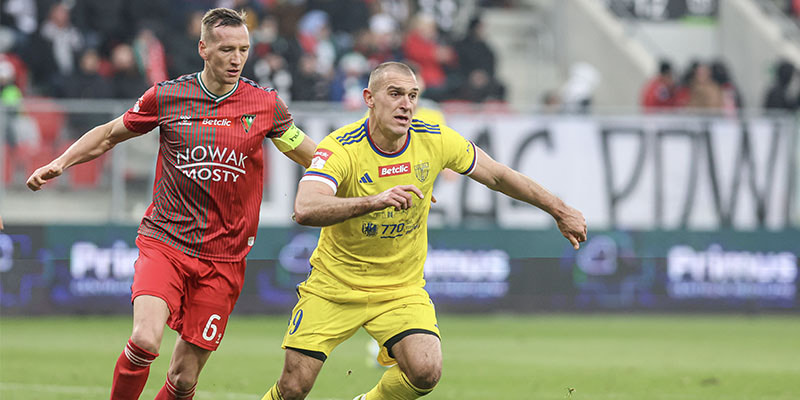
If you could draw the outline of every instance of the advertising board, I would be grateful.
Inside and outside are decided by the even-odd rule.
[[[800,231],[760,232],[719,231],[711,232],[668,231],[590,231],[589,239],[577,252],[554,230],[475,229],[434,229],[430,230],[428,256],[424,268],[429,293],[441,312],[502,311],[531,312],[572,311],[800,311],[797,293]],[[0,309],[5,314],[130,313],[130,288],[137,251],[133,243],[135,227],[29,227],[13,227],[0,234]],[[296,300],[295,288],[309,273],[308,257],[316,246],[319,231],[311,229],[262,228],[248,262],[246,280],[236,313],[288,313]]]

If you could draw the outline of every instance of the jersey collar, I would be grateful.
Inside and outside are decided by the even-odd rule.
[[[407,132],[406,141],[402,148],[396,152],[390,153],[385,152],[378,148],[375,144],[371,137],[371,133],[369,129],[369,118],[367,118],[364,123],[364,126],[367,132],[367,138],[370,145],[373,150],[378,154],[384,157],[390,158],[394,158],[399,156],[403,154],[409,146],[411,134],[410,130]]]
[[[199,85],[204,93],[208,96],[213,100],[218,103],[231,96],[235,92],[239,85],[239,79],[236,83],[232,89],[228,92],[220,96],[216,95],[209,91],[203,82],[201,76],[201,71],[196,74]]]

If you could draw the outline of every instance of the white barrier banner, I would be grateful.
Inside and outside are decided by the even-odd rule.
[[[797,127],[791,119],[713,119],[667,116],[599,117],[561,116],[457,115],[448,117],[448,125],[475,143],[497,160],[527,175],[584,213],[591,229],[677,229],[706,230],[730,228],[743,230],[782,229],[789,226],[798,209],[797,186],[798,174]],[[438,201],[432,208],[431,226],[450,226],[475,223],[496,223],[503,227],[540,229],[553,226],[552,218],[539,210],[486,189],[472,180],[453,174],[442,173],[433,192]],[[272,189],[266,194],[261,217],[262,224],[288,225],[300,171],[273,149],[270,153],[268,179]],[[297,115],[298,124],[315,140],[339,126],[359,117],[355,115]]]

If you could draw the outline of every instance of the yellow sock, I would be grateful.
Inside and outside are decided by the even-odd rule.
[[[396,364],[386,371],[376,386],[366,394],[366,400],[414,400],[429,393],[434,389],[420,389],[411,384],[409,380]]]
[[[269,390],[261,400],[283,400],[283,399],[278,388],[276,382]]]

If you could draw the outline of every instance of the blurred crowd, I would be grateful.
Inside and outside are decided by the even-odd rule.
[[[385,61],[406,61],[415,68],[427,87],[426,97],[439,101],[449,100],[471,102],[504,101],[505,89],[496,76],[494,52],[486,42],[484,28],[478,10],[482,7],[503,6],[504,2],[476,1],[466,8],[454,0],[156,0],[139,1],[117,0],[4,0],[0,9],[0,82],[6,104],[21,96],[39,96],[63,98],[136,98],[154,83],[201,70],[203,65],[197,51],[202,15],[212,7],[226,7],[246,10],[253,50],[242,74],[265,86],[277,88],[286,101],[339,101],[352,106],[360,105],[361,92],[373,67]]]
[[[725,63],[719,60],[708,62],[696,60],[689,63],[682,75],[678,75],[674,70],[671,61],[661,60],[658,73],[645,84],[641,91],[640,104],[646,112],[661,111],[674,111],[678,109],[709,114],[717,114],[735,117],[743,107],[742,97]],[[769,111],[797,111],[800,106],[800,91],[796,68],[789,62],[781,59],[773,66],[773,80],[770,86],[766,89],[762,103],[754,106]]]
[[[670,61],[662,60],[659,65],[658,74],[646,83],[641,94],[641,104],[645,111],[672,110],[679,108],[706,113],[716,113],[731,116],[735,116],[742,107],[742,97],[730,74],[727,65],[722,61],[718,60],[707,62],[696,60],[691,61],[681,76],[677,76]]]
[[[204,62],[197,53],[202,17],[208,9],[221,6],[246,11],[252,47],[242,75],[266,87],[276,88],[285,101],[334,101],[354,109],[363,107],[362,94],[372,68],[385,61],[404,61],[415,69],[427,99],[441,102],[505,104],[505,87],[496,77],[496,55],[485,39],[485,30],[479,11],[487,7],[511,7],[511,2],[500,0],[143,0],[1,0],[0,5],[0,102],[19,110],[5,120],[4,172],[0,178],[7,183],[21,180],[35,166],[47,162],[88,129],[107,120],[109,116],[92,113],[64,113],[52,100],[59,98],[134,100],[155,83],[202,70]],[[68,177],[70,186],[94,186],[100,181],[103,160],[72,168]]]

